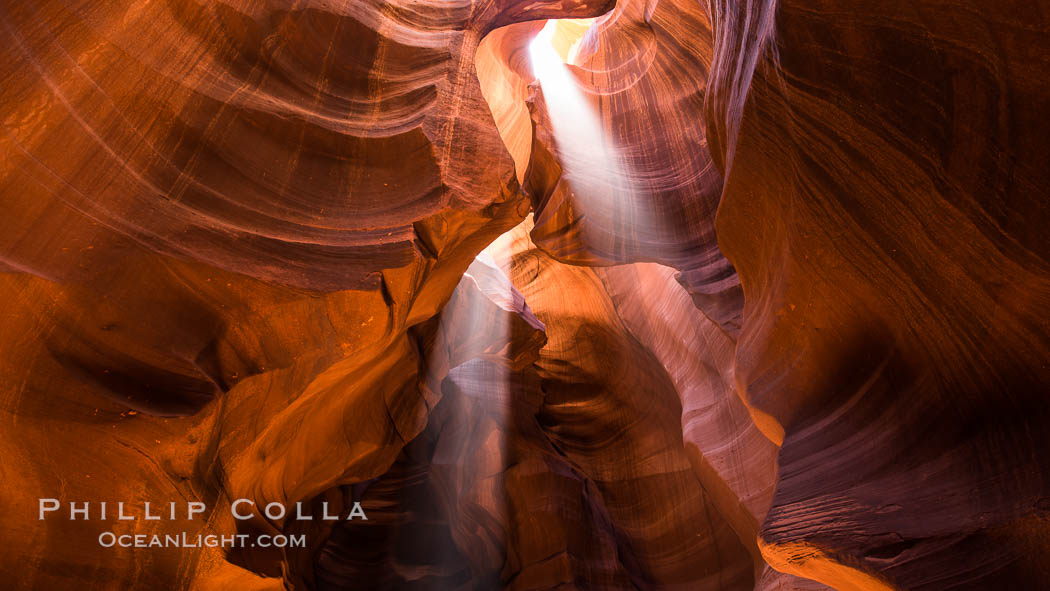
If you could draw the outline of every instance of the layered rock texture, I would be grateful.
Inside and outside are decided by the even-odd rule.
[[[719,245],[736,267],[744,287],[744,320],[736,352],[735,379],[760,428],[780,446],[778,487],[761,532],[762,553],[778,568],[821,579],[843,589],[880,588],[931,589],[1045,588],[1049,577],[1044,533],[1050,477],[1046,464],[1048,413],[1048,216],[1047,119],[1050,49],[1045,41],[1050,13],[1042,3],[975,4],[928,2],[852,4],[850,2],[712,2],[717,39],[705,118],[712,155],[726,174],[717,222]]]
[[[200,0],[8,1],[0,5],[0,408],[0,479],[5,519],[0,576],[9,589],[253,590],[438,589],[923,590],[1050,589],[1050,315],[1050,2],[770,0],[358,1]],[[103,535],[303,536],[298,547],[105,547]],[[171,518],[145,519],[146,504],[179,506]],[[228,510],[237,498],[249,501],[243,521]],[[296,503],[310,515],[336,514],[337,520],[295,518]],[[70,515],[70,503],[88,502],[88,519]],[[44,497],[62,505],[49,515],[37,512]],[[118,501],[137,519],[115,518]]]

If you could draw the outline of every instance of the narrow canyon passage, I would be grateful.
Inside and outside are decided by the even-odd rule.
[[[1050,399],[1050,167],[1050,2],[778,0],[295,0],[8,0],[0,4],[0,293],[0,486],[6,518],[0,587],[22,590],[472,590],[625,589],[823,591],[1050,589]]]

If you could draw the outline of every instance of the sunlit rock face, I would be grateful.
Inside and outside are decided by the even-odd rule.
[[[1045,1],[988,3],[816,0],[328,1],[198,0],[87,2],[15,0],[0,8],[0,295],[0,481],[6,518],[0,586],[18,589],[252,590],[639,589],[724,590],[1043,589],[1050,577],[1046,532],[1050,479],[1047,458],[1050,276],[1048,269],[1050,6]],[[116,521],[36,518],[40,497],[80,502],[123,501],[141,516],[146,501],[206,504],[198,518]],[[103,548],[101,533],[304,535],[303,548]],[[339,520],[276,518],[259,509],[271,502]],[[235,498],[255,503],[246,521],[227,511]],[[368,520],[344,520],[360,505]]]
[[[636,587],[713,589],[752,587],[752,559],[695,470],[682,436],[683,405],[675,384],[661,360],[628,327],[598,270],[561,264],[537,248],[526,236],[531,220],[504,239],[511,241],[504,264],[512,267],[512,279],[545,325],[548,339],[535,366],[544,400],[536,415],[551,443],[592,480],[621,542],[618,559]]]

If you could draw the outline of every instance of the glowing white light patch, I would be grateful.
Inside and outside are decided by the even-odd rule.
[[[564,174],[571,188],[575,205],[585,216],[589,211],[599,219],[627,221],[635,232],[655,232],[652,215],[641,210],[628,168],[611,139],[606,135],[601,121],[566,64],[562,61],[553,45],[558,21],[550,20],[530,44],[529,49],[533,70],[540,83]],[[609,247],[592,243],[593,237],[585,225],[583,239],[593,246]],[[614,233],[618,228],[608,227]]]

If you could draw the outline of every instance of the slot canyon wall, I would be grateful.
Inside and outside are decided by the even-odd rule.
[[[1050,589],[1050,266],[1050,2],[942,0],[482,0],[478,1],[170,0],[0,2],[0,293],[0,483],[5,517],[0,576],[11,589],[320,589],[755,589],[759,590]],[[575,147],[558,124],[555,88],[534,72],[529,45],[549,19],[562,19],[552,33],[565,73],[612,151]],[[102,547],[101,534],[302,536],[303,547]],[[271,502],[340,520],[276,518],[261,510]],[[124,502],[138,519],[101,518],[102,502]],[[590,149],[617,158],[618,175],[589,166]],[[144,502],[181,507],[172,518],[144,519]],[[227,508],[237,498],[253,502],[250,519],[236,520]],[[71,519],[70,502],[90,503],[90,519]],[[61,510],[38,515],[41,498],[59,499]],[[207,508],[191,520],[184,507],[193,501]],[[368,520],[348,519],[358,503]]]

